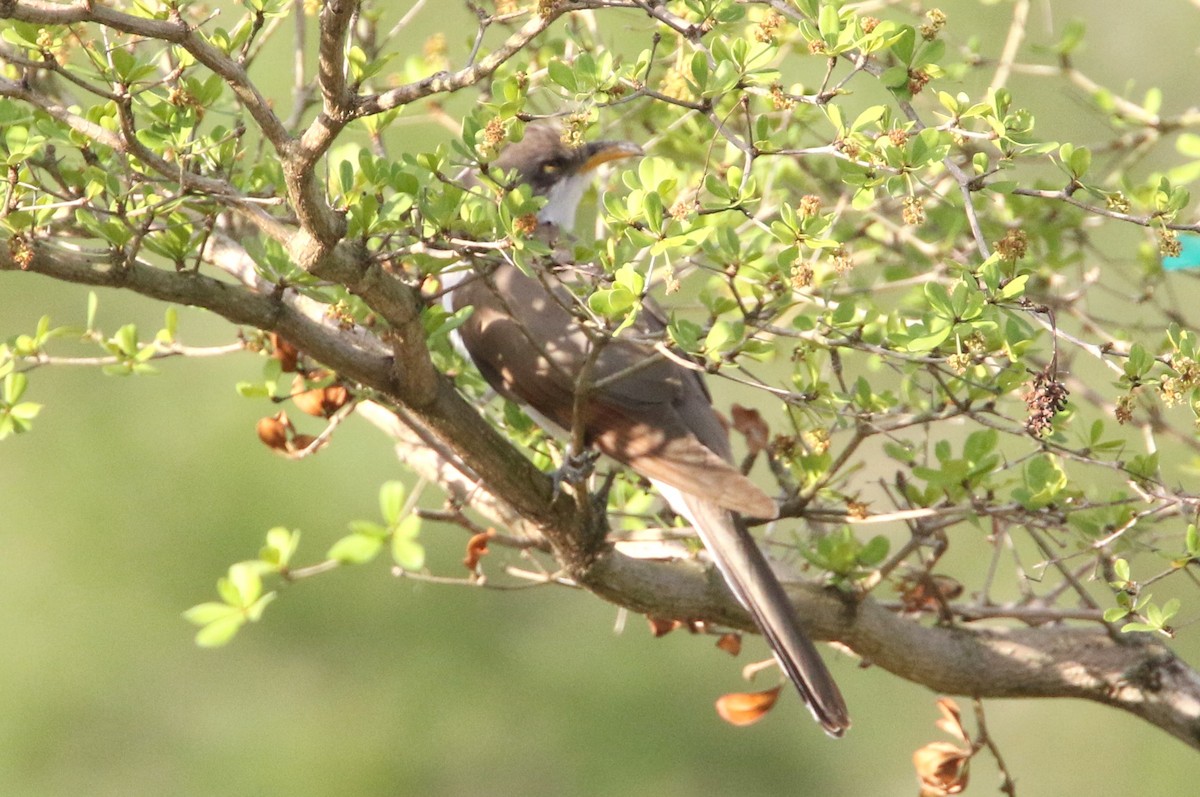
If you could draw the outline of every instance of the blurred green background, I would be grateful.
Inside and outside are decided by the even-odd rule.
[[[716,695],[743,687],[737,668],[766,650],[756,638],[739,661],[682,632],[655,641],[636,616],[615,634],[616,610],[586,595],[558,588],[496,592],[394,579],[383,565],[349,568],[286,589],[261,624],[245,629],[227,649],[199,650],[180,612],[213,596],[214,581],[230,563],[255,554],[268,527],[282,525],[302,529],[302,562],[319,556],[352,518],[375,518],[378,483],[403,475],[386,440],[361,421],[350,421],[321,455],[296,463],[272,455],[254,437],[254,423],[271,408],[235,395],[233,383],[259,375],[262,361],[244,354],[219,359],[161,362],[159,376],[119,380],[82,368],[43,369],[32,374],[28,399],[46,405],[32,432],[0,443],[0,794],[9,795],[476,795],[915,794],[910,754],[939,735],[933,694],[831,652],[828,658],[851,706],[856,726],[842,742],[826,739],[791,693],[763,723],[739,731],[720,722],[711,708]],[[988,723],[1023,796],[1193,794],[1200,779],[1200,758],[1182,744],[1130,717],[1079,702],[989,702]],[[1048,45],[1071,17],[1088,21],[1088,45],[1076,60],[1082,70],[1115,89],[1163,87],[1165,113],[1194,105],[1200,9],[1184,0],[1148,4],[1134,16],[1126,2],[1057,2],[1033,2],[1028,41]],[[0,337],[30,331],[44,312],[59,324],[82,325],[87,291],[29,275],[0,273]],[[1017,76],[1010,83],[1019,104],[1034,110],[1041,135],[1089,143],[1105,129],[1059,81]],[[1000,51],[1012,3],[943,2],[953,36],[981,35],[984,52]],[[107,331],[134,320],[147,336],[161,323],[161,306],[103,291],[98,324]],[[430,528],[424,533],[435,573],[460,575],[464,534]],[[191,345],[228,343],[232,329],[211,314],[182,310],[181,337]],[[975,761],[972,794],[994,793],[997,771],[985,754]],[[450,14],[435,8],[408,32],[418,43]],[[470,24],[448,30],[452,56],[465,50]],[[1200,641],[1186,632],[1175,648],[1200,663]],[[446,131],[427,124],[412,131],[432,142]],[[644,23],[629,11],[630,29]]]

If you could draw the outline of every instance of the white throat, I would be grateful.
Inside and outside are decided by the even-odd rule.
[[[593,176],[591,173],[573,175],[554,184],[546,194],[547,202],[538,214],[539,222],[551,224],[563,231],[569,231],[573,229],[580,201]]]

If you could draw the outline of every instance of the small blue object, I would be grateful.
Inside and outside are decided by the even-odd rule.
[[[1175,271],[1191,269],[1200,269],[1200,236],[1190,235],[1180,236],[1181,251],[1179,255],[1170,257],[1164,257],[1162,261],[1163,268],[1168,271]]]

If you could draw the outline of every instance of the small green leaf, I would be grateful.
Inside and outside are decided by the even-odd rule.
[[[406,486],[401,482],[393,480],[383,484],[379,491],[379,498],[381,514],[386,524],[390,526],[395,525],[400,519],[406,496]]]
[[[261,594],[262,588],[261,576],[257,567],[250,563],[240,562],[230,566],[228,573],[228,581],[237,594],[238,600],[233,604],[244,608],[257,600]]]
[[[287,568],[298,547],[300,535],[298,530],[293,531],[285,527],[274,527],[267,532],[265,545],[259,555],[260,560],[269,565],[275,570],[281,571]]]
[[[404,569],[413,571],[418,570],[424,566],[425,558],[425,549],[417,540],[422,522],[420,516],[411,513],[397,524],[392,534],[392,556],[397,565]]]
[[[414,571],[420,570],[424,566],[425,558],[425,550],[422,544],[414,540],[396,536],[392,542],[392,556],[396,564],[405,570]]]
[[[547,64],[547,72],[551,80],[571,92],[578,92],[578,85],[574,71],[571,66],[557,58],[550,58]]]
[[[1131,573],[1128,561],[1122,558],[1117,558],[1113,564],[1113,570],[1115,575],[1118,580],[1117,585],[1122,586],[1129,582]]]
[[[1030,275],[1024,274],[1015,277],[1006,283],[999,291],[998,298],[1003,301],[1013,300],[1023,295]]]
[[[1105,622],[1116,622],[1127,616],[1130,612],[1126,609],[1121,607],[1113,607],[1104,611],[1103,615]]]
[[[156,335],[156,340],[165,344],[175,343],[178,327],[178,310],[173,306],[169,306],[166,310],[164,316],[164,326]]]
[[[743,327],[742,323],[721,319],[713,323],[706,337],[704,347],[710,358],[719,359],[720,354],[730,348],[741,340]]]
[[[218,620],[240,615],[240,610],[226,603],[216,602],[207,602],[191,607],[182,614],[187,621],[197,625],[207,625]]]
[[[201,647],[210,648],[223,646],[230,642],[237,632],[246,622],[246,618],[239,613],[220,620],[217,620],[206,625],[197,632],[194,639],[196,644]]]
[[[327,557],[345,564],[364,564],[374,559],[382,547],[383,539],[379,536],[357,533],[352,533],[336,541],[328,551]]]
[[[28,382],[28,378],[24,373],[18,372],[9,372],[4,380],[3,401],[4,405],[13,405],[17,403],[27,388]]]
[[[97,294],[93,291],[89,291],[87,303],[86,320],[86,330],[89,332],[95,332],[95,323],[98,306],[98,299]]]
[[[877,535],[864,545],[858,556],[859,561],[864,565],[868,567],[873,567],[883,562],[889,552],[890,546],[889,540],[885,537],[881,535]]]
[[[267,398],[271,396],[271,391],[266,384],[262,383],[243,382],[236,383],[235,390],[239,395],[248,398]]]
[[[261,617],[266,608],[275,598],[277,594],[273,591],[264,594],[252,604],[245,609],[245,615],[247,619],[253,622],[257,622]]]

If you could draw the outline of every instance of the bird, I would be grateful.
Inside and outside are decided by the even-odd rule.
[[[702,374],[656,352],[645,338],[663,330],[665,321],[650,302],[632,328],[638,335],[608,339],[594,352],[595,338],[584,331],[571,307],[580,300],[565,286],[561,263],[532,276],[507,263],[460,281],[445,294],[452,309],[474,308],[458,330],[461,345],[490,386],[499,394],[524,406],[539,423],[570,432],[581,424],[585,443],[648,479],[673,510],[691,523],[735,598],[747,609],[817,722],[831,736],[840,737],[851,724],[844,699],[823,660],[800,625],[786,592],[748,530],[745,519],[771,520],[779,516],[776,502],[734,466],[727,429],[714,407]],[[520,141],[507,144],[491,164],[547,199],[537,216],[541,226],[556,234],[569,234],[581,198],[601,164],[642,155],[641,146],[611,139],[572,146],[553,125],[529,125]]]

